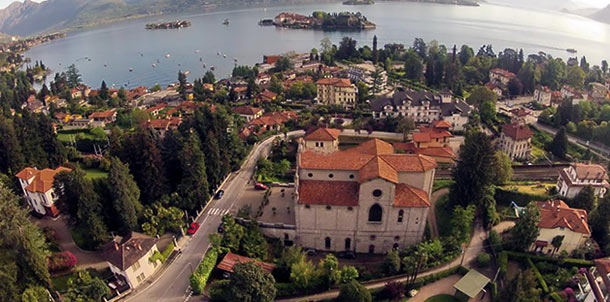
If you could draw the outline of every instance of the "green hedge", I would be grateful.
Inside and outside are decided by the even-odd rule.
[[[542,289],[544,294],[545,294],[549,293],[549,289],[547,284],[537,267],[534,264],[531,258],[526,258],[528,263],[530,267],[533,271],[536,277],[537,278]]]
[[[546,195],[536,195],[518,192],[518,191],[507,190],[500,188],[496,188],[494,197],[498,205],[509,206],[512,201],[513,201],[522,207],[527,205],[531,201],[535,201],[548,200],[550,197]]]
[[[210,249],[206,254],[201,262],[198,266],[194,273],[190,276],[190,283],[193,293],[199,296],[203,291],[210,275],[215,266],[218,259],[218,251],[215,249]]]
[[[516,258],[522,260],[526,260],[526,258],[532,259],[532,260],[537,262],[542,261],[553,263],[559,265],[559,266],[568,268],[573,267],[589,267],[594,265],[594,262],[589,260],[569,258],[557,258],[546,256],[542,256],[534,255],[527,253],[511,251],[506,251],[507,255],[512,258]]]
[[[503,252],[500,252],[497,261],[498,259],[498,263],[500,274],[500,276],[505,276],[507,272],[508,264],[508,255],[506,251],[501,251]]]
[[[173,242],[169,242],[171,243],[161,252],[156,252],[150,257],[150,261],[155,263],[158,259],[161,263],[164,263],[171,254],[175,248],[175,246]]]

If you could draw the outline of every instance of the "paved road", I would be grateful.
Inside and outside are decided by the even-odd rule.
[[[469,268],[473,266],[477,255],[484,250],[484,241],[487,237],[484,228],[477,224],[471,240],[462,257],[458,257],[449,263],[429,270],[421,273],[417,277],[422,277],[437,273],[453,267],[461,265],[463,258],[463,265]],[[300,297],[276,300],[282,302],[320,301],[327,300],[336,298],[338,295],[338,290],[332,290],[323,293]],[[407,277],[398,276],[394,278],[388,278],[381,281],[376,281],[363,284],[368,290],[382,288],[387,282],[391,281],[406,282]]]
[[[569,164],[556,164],[552,165],[539,165],[527,166],[525,165],[513,166],[513,180],[517,181],[522,180],[555,180],[559,176],[560,170],[565,168],[569,166]],[[435,179],[451,179],[451,170],[447,169],[442,170],[437,170],[435,174]]]
[[[188,300],[190,295],[189,277],[201,260],[210,245],[208,238],[209,235],[216,232],[221,220],[222,215],[228,213],[235,213],[238,209],[236,204],[239,200],[252,176],[258,159],[262,156],[266,156],[270,149],[274,136],[257,145],[240,170],[232,174],[222,187],[226,194],[219,200],[213,200],[197,221],[201,224],[200,230],[182,247],[182,254],[159,276],[150,281],[151,283],[128,296],[124,301],[136,301],[150,302],[154,301],[173,302],[182,302]],[[304,135],[304,131],[295,131],[287,134],[291,137]]]
[[[442,188],[432,193],[431,200],[430,204],[431,203],[429,212],[427,218],[428,224],[430,228],[430,232],[431,238],[439,238],[438,225],[437,227],[436,216],[436,203],[439,198],[449,193],[449,188]]]
[[[580,145],[586,148],[590,148],[592,152],[597,155],[606,160],[608,160],[608,156],[610,155],[610,148],[599,143],[595,142],[589,142],[589,143],[585,140],[579,138],[572,135],[568,135],[569,142]],[[532,124],[533,127],[539,130],[555,135],[559,130],[537,122]]]

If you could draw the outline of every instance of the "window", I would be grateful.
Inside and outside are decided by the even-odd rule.
[[[398,250],[399,246],[398,242],[397,244],[396,242],[394,245],[393,243],[393,248],[394,250]]]
[[[399,241],[400,240],[400,236],[395,236],[394,239],[395,241]]]
[[[144,273],[140,273],[142,274],[138,275],[136,279],[137,279],[138,283],[140,283],[145,280],[145,276]]]
[[[348,211],[353,211],[353,207],[350,206],[346,209],[348,209]]]
[[[326,208],[327,210],[331,210],[333,208],[329,205],[327,205]]]
[[[140,265],[139,261],[137,261],[133,264],[132,268],[133,272],[135,272],[139,269],[141,265]]]
[[[309,203],[308,205],[307,203],[305,206],[306,209],[309,209],[310,207]]]
[[[351,238],[346,238],[345,241],[345,250],[350,250],[351,248]]]
[[[371,241],[374,241],[376,239],[376,235],[371,235],[370,238]]]
[[[309,178],[313,177],[313,174],[312,173],[308,173],[308,177],[311,177]]]
[[[331,173],[327,176],[330,178],[333,178],[334,176],[335,175]]]
[[[375,245],[370,245],[369,248],[369,253],[372,254],[375,252]]]
[[[382,191],[379,189],[375,189],[372,193],[374,197],[378,197],[377,198],[382,196]]]
[[[349,177],[350,179],[354,179],[355,175],[354,177],[354,174],[350,174]]]
[[[330,237],[326,237],[325,240],[325,249],[329,250],[331,247],[331,241]]]
[[[398,214],[397,222],[400,223],[404,222],[403,221],[404,214],[404,210],[400,210]]]
[[[382,209],[380,205],[378,204],[374,204],[369,210],[369,216],[368,221],[371,222],[381,222],[382,220]]]

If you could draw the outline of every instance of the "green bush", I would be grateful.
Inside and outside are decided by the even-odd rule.
[[[166,249],[161,252],[156,252],[151,256],[149,260],[152,262],[156,262],[158,260],[162,263],[164,263],[171,254],[175,248],[175,246],[173,242],[169,242],[171,243],[166,247]]]
[[[548,286],[537,267],[535,266],[531,258],[527,258],[527,262],[533,271],[535,275],[538,280],[544,294],[546,294],[550,291],[549,290]]]
[[[514,258],[525,262],[527,258],[531,259],[532,261],[539,262],[543,261],[553,263],[562,267],[567,267],[565,268],[574,267],[589,267],[594,265],[594,262],[589,260],[569,258],[556,258],[547,256],[543,256],[533,255],[528,253],[511,251],[505,251],[510,258]]]
[[[564,300],[560,295],[559,293],[555,292],[551,294],[549,295],[551,296],[549,296],[552,301],[557,302],[563,302]]]
[[[203,291],[210,275],[215,266],[218,259],[218,251],[215,249],[210,249],[206,254],[201,262],[198,266],[194,273],[190,276],[190,283],[194,294],[200,295]]]
[[[480,267],[486,267],[490,264],[491,260],[491,256],[487,253],[483,253],[485,252],[478,254],[476,258],[477,265]]]
[[[492,282],[489,283],[489,287],[491,298],[491,299],[493,302],[496,298],[498,293],[497,283],[493,282]]]
[[[508,255],[506,251],[501,251],[503,252],[500,252],[497,261],[498,259],[498,264],[499,268],[500,276],[505,276],[507,272],[508,262]]]
[[[535,201],[546,200],[550,198],[549,196],[545,195],[538,195],[528,194],[510,190],[500,188],[496,188],[494,197],[498,205],[506,206],[506,207],[510,206],[512,200],[520,206],[525,206],[531,201]]]

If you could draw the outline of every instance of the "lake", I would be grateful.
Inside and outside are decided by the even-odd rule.
[[[373,35],[377,35],[380,47],[387,43],[403,43],[408,46],[418,37],[428,40],[436,40],[450,48],[454,45],[468,44],[476,50],[483,44],[493,44],[496,53],[505,48],[523,48],[526,54],[543,51],[565,59],[570,56],[564,49],[574,48],[579,51],[578,55],[585,55],[591,64],[599,64],[610,48],[610,26],[582,17],[557,12],[535,11],[485,4],[475,7],[405,2],[379,2],[374,5],[364,6],[345,6],[340,3],[330,4],[286,6],[208,12],[194,15],[162,16],[126,21],[85,30],[70,32],[66,38],[35,47],[25,54],[33,60],[41,60],[55,72],[64,70],[73,62],[81,72],[84,83],[97,88],[103,79],[110,85],[132,87],[140,85],[150,86],[157,83],[164,85],[177,81],[178,71],[189,71],[189,80],[202,76],[210,66],[214,66],[217,78],[228,77],[234,65],[234,58],[241,65],[252,65],[261,61],[264,54],[281,54],[289,51],[306,52],[314,47],[319,48],[320,40],[327,36],[336,44],[345,36],[349,36],[357,40],[359,45],[372,44]],[[310,15],[315,9],[329,12],[350,11],[359,11],[378,26],[373,30],[354,32],[329,32],[257,26],[259,19],[275,17],[279,12],[287,11]],[[193,26],[184,29],[160,30],[145,30],[145,23],[189,19]],[[230,25],[226,26],[221,23],[226,19],[230,19]]]

